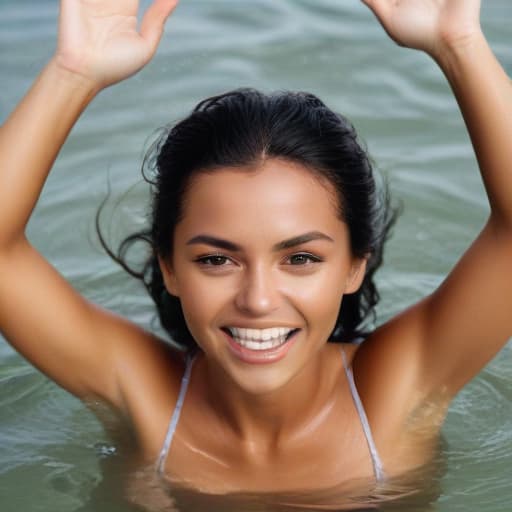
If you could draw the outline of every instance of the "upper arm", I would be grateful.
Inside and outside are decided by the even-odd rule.
[[[31,246],[27,240],[23,239],[0,254],[0,329],[8,341],[28,360],[64,388],[81,397],[98,396],[118,407],[123,407],[123,400],[119,384],[119,356],[129,356],[130,347],[136,346],[136,338],[143,338],[143,332],[135,326],[113,314],[99,308],[86,300]]]
[[[489,221],[478,237],[462,257],[437,290],[380,328],[361,348],[358,354],[360,370],[361,386],[372,389],[371,394],[387,393],[391,386],[394,394],[399,393],[404,415],[428,398],[444,403],[450,399],[494,357],[512,335],[512,234]],[[379,385],[369,374],[380,374]],[[365,371],[370,366],[371,372]]]
[[[454,394],[481,370],[486,363],[492,359],[512,335],[512,230],[491,218],[478,237],[437,290],[419,305],[421,364],[425,371],[421,377],[425,385],[429,387],[445,385],[450,393]]]

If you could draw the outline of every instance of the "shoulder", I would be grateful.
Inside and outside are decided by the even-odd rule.
[[[405,400],[409,394],[413,400],[417,400],[421,394],[421,382],[423,341],[424,335],[422,330],[423,318],[421,302],[387,321],[368,336],[365,341],[358,346],[353,359],[354,373],[362,394],[370,395],[388,393],[388,398],[395,397]]]
[[[355,383],[364,408],[379,453],[388,473],[393,474],[424,464],[434,455],[441,427],[450,401],[440,389],[436,392],[427,391],[422,385],[421,371],[421,357],[415,332],[416,321],[413,317],[416,313],[413,308],[404,315],[392,319],[372,333],[360,346],[356,346],[347,352],[347,359],[351,358]]]
[[[390,433],[403,431],[404,426],[410,422],[412,416],[426,404],[444,414],[450,401],[440,392],[436,393],[423,385],[423,373],[425,372],[423,352],[425,348],[421,328],[421,305],[417,304],[398,316],[393,318],[378,328],[354,351],[352,363],[356,384],[370,421],[377,430]]]
[[[165,436],[167,425],[177,400],[186,364],[185,354],[173,347],[170,343],[127,321],[120,328],[123,332],[123,336],[117,336],[114,348],[115,354],[114,358],[120,397],[120,403],[117,408],[126,416],[130,423],[142,451],[152,457],[157,453]]]

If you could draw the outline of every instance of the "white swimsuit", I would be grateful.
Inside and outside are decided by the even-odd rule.
[[[344,369],[346,374],[353,400],[361,422],[368,446],[373,466],[374,475],[377,482],[381,482],[385,477],[382,463],[377,450],[363,405],[357,390],[352,370],[348,363],[343,348],[341,351]],[[182,378],[180,391],[178,397],[169,425],[165,440],[157,462],[157,471],[159,475],[163,476],[165,472],[164,468],[167,457],[177,426],[190,380],[193,364],[195,360],[195,356],[188,356],[186,362],[186,366],[184,374]]]

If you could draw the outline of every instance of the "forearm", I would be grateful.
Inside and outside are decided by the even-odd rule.
[[[436,59],[446,76],[454,92],[467,126],[474,148],[490,203],[492,220],[508,229],[512,228],[512,85],[509,78],[495,57],[482,34],[478,34],[471,42],[451,48],[440,55]]]
[[[60,67],[52,60],[43,70],[27,94],[0,129],[0,247],[6,247],[24,235],[25,227],[38,198],[51,167],[75,122],[98,91],[91,82]]]

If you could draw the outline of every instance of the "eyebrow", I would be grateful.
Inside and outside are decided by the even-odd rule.
[[[325,234],[319,231],[311,231],[279,242],[272,247],[273,252],[277,252],[295,247],[311,241],[320,240],[325,240],[331,242],[335,242],[332,238]],[[241,247],[233,242],[227,240],[204,234],[202,234],[194,237],[189,240],[186,245],[203,244],[234,252],[241,251]]]

